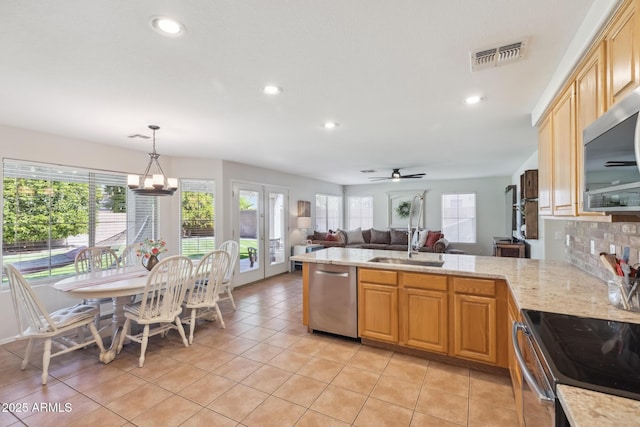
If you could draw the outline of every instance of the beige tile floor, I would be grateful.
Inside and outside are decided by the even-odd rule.
[[[221,303],[227,328],[220,330],[215,322],[198,323],[193,345],[185,349],[176,331],[171,331],[166,338],[151,338],[144,367],[137,368],[138,344],[129,344],[111,365],[98,363],[95,348],[78,351],[53,359],[47,386],[40,386],[39,353],[25,371],[19,370],[24,343],[11,343],[0,347],[0,426],[132,426],[301,426],[517,426],[514,402],[508,376],[498,376],[361,345],[356,342],[319,334],[309,334],[301,324],[301,273],[289,273],[235,289],[238,310],[234,312],[228,302]]]

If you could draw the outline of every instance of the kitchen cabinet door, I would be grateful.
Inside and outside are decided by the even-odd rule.
[[[588,215],[596,215],[600,216],[605,215],[602,213],[588,212],[583,211],[584,171],[583,156],[584,158],[583,129],[592,123],[605,112],[605,73],[604,69],[605,55],[605,45],[602,41],[587,59],[576,78],[576,118],[577,122],[576,143],[576,159],[578,214],[581,216]]]
[[[575,108],[574,85],[571,85],[562,95],[552,110],[552,162],[553,168],[551,185],[553,190],[552,203],[554,216],[576,216],[577,210],[576,157],[575,116]]]
[[[540,215],[552,215],[552,185],[553,179],[552,156],[552,150],[553,134],[551,117],[549,114],[541,124],[538,131],[538,141],[539,145],[538,150],[538,211]]]
[[[455,293],[453,297],[453,352],[454,356],[492,364],[497,364],[497,300],[493,297],[462,294]]]
[[[448,299],[447,292],[412,288],[402,289],[403,339],[402,345],[440,353],[448,353]]]
[[[360,337],[393,343],[398,343],[398,290],[397,286],[384,285],[364,282],[360,282],[358,289],[358,328]]]
[[[639,78],[638,32],[637,27],[636,0],[629,1],[620,9],[607,33],[605,40],[607,53],[607,75],[608,97],[608,107],[616,103],[638,86]]]

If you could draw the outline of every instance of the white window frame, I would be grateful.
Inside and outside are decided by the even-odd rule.
[[[325,232],[330,229],[334,231],[339,228],[342,228],[343,206],[343,197],[330,194],[316,193],[315,220],[315,226],[314,230],[317,231]],[[335,215],[330,217],[328,212],[328,207],[330,203],[337,203]]]
[[[86,241],[82,241],[85,237],[67,236],[67,241],[72,243],[66,247],[57,247],[49,232],[49,238],[44,241],[39,258],[44,261],[41,269],[22,272],[32,284],[48,283],[74,273],[72,263],[60,265],[52,261],[53,256],[70,253],[75,245],[82,246],[104,245],[120,251],[130,244],[148,238],[158,238],[158,204],[156,198],[139,196],[127,189],[127,175],[120,172],[106,171],[70,166],[9,159],[3,159],[3,184],[2,188],[3,206],[3,222],[7,221],[4,210],[5,197],[18,197],[7,193],[4,179],[25,179],[48,183],[52,192],[54,183],[76,183],[88,185],[89,196],[87,209],[88,217]],[[124,219],[105,219],[97,217],[99,208],[94,202],[99,188],[104,190],[105,186],[121,187],[126,193],[126,214]],[[19,269],[21,262],[29,262],[33,255],[26,251],[16,251],[11,254],[2,256],[2,262],[14,263]],[[50,201],[42,205],[50,216],[54,208]],[[3,273],[0,289],[8,289],[6,278]],[[47,197],[47,193],[34,193],[42,197]],[[47,266],[43,265],[48,258]],[[115,227],[112,232],[109,227]],[[49,223],[49,230],[53,224]],[[100,203],[108,199],[103,199]],[[82,243],[78,243],[79,238]]]
[[[180,224],[181,235],[180,244],[180,254],[187,256],[193,259],[199,259],[207,253],[216,248],[215,237],[215,181],[203,179],[183,179],[180,179]],[[213,215],[211,221],[213,226],[212,235],[199,234],[194,236],[189,236],[189,231],[183,227],[183,200],[185,192],[189,192],[201,194],[211,195],[212,199]],[[186,238],[190,240],[189,245],[185,245]]]
[[[442,193],[441,198],[441,230],[447,240],[453,243],[462,243],[473,244],[477,243],[477,194],[474,192],[454,192],[452,193]],[[454,196],[459,200],[460,196],[473,196],[473,216],[461,216],[460,206],[458,205],[454,216],[446,216],[445,213],[447,209],[446,199],[451,197]],[[472,221],[473,236],[472,236],[471,240],[460,240],[460,226],[461,220],[468,220]],[[455,226],[457,230],[456,234],[446,231],[451,229],[452,225],[448,224],[445,228],[445,220],[452,219],[456,220]]]
[[[347,196],[347,226],[349,230],[353,230],[359,227],[363,230],[373,228],[373,223],[374,207],[373,205],[374,199],[372,195],[368,195],[364,196]],[[358,209],[355,209],[354,204],[357,204]],[[369,207],[362,207],[367,205]],[[365,208],[367,212],[364,212]]]

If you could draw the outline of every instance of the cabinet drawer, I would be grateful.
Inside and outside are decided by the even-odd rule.
[[[434,290],[447,291],[447,277],[438,275],[414,273],[409,273],[403,272],[400,276],[400,282],[402,286],[421,289]]]
[[[359,281],[364,282],[383,284],[392,285],[397,285],[397,272],[393,271],[371,269],[361,268],[359,271]]]
[[[467,278],[455,277],[453,280],[453,289],[455,293],[463,293],[477,295],[496,296],[496,284],[494,280]]]

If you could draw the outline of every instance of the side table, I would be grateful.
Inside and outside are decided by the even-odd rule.
[[[324,249],[324,246],[319,244],[309,244],[307,245],[296,245],[292,246],[291,251],[291,255],[299,255],[312,252],[319,250]],[[291,266],[290,271],[295,271],[299,266],[300,270],[302,267],[302,263],[298,261],[291,261]]]

